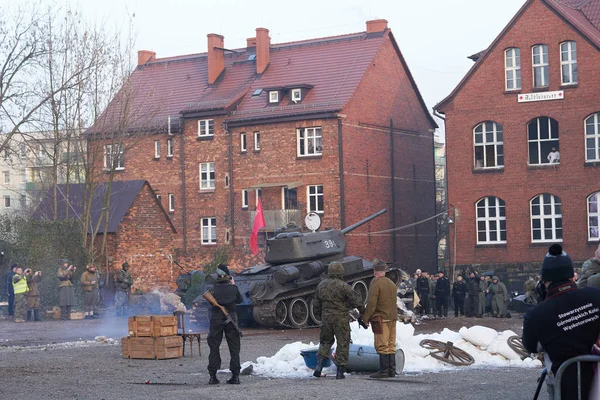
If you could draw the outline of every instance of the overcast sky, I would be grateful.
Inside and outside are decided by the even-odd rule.
[[[467,56],[486,48],[525,2],[525,0],[308,0],[300,1],[240,0],[58,0],[80,7],[89,18],[107,21],[117,25],[126,25],[127,15],[134,15],[133,23],[135,28],[137,49],[153,50],[160,57],[203,52],[207,49],[207,33],[217,33],[225,36],[225,48],[246,47],[246,38],[255,36],[255,27],[269,28],[272,43],[277,43],[363,31],[367,20],[383,18],[387,20],[429,109],[451,92],[473,63]]]

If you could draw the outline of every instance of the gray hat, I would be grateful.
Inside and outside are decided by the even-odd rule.
[[[343,265],[339,262],[331,262],[329,266],[327,272],[328,276],[337,275],[344,275],[344,269]]]
[[[499,280],[498,276],[494,276],[493,275],[492,280]]]
[[[387,270],[387,265],[382,261],[378,259],[374,259],[372,262],[373,266],[373,268],[375,271],[384,272]]]

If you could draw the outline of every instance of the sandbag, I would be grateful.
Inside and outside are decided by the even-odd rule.
[[[486,349],[498,336],[498,332],[493,329],[486,327],[477,325],[470,328],[462,327],[459,331],[459,333],[464,340],[472,344],[481,348]]]
[[[495,340],[491,342],[489,346],[487,347],[487,351],[492,354],[496,354],[500,355],[509,360],[519,360],[521,359],[520,355],[513,350],[508,344],[508,339],[512,336],[517,335],[513,331],[507,330],[499,334]]]

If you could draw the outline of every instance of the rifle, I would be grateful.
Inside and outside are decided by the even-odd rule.
[[[209,304],[220,309],[223,314],[225,315],[226,319],[223,324],[231,323],[237,332],[239,333],[240,337],[244,337],[241,331],[236,323],[229,314],[225,307],[224,307],[218,303],[212,294],[210,290],[205,292],[202,296]]]

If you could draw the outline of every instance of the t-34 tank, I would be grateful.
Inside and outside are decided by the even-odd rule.
[[[370,282],[373,276],[372,262],[359,256],[345,256],[346,240],[344,235],[386,212],[386,208],[356,223],[341,230],[328,230],[305,233],[299,232],[299,228],[291,231],[285,230],[268,240],[265,259],[267,263],[247,268],[236,274],[235,281],[245,301],[238,306],[238,316],[241,321],[249,320],[265,326],[284,326],[296,328],[319,325],[321,321],[313,314],[313,302],[316,288],[331,261],[341,261],[345,271],[344,278],[362,297],[366,301]],[[389,266],[386,275],[397,284],[402,280],[402,270],[396,267]]]

